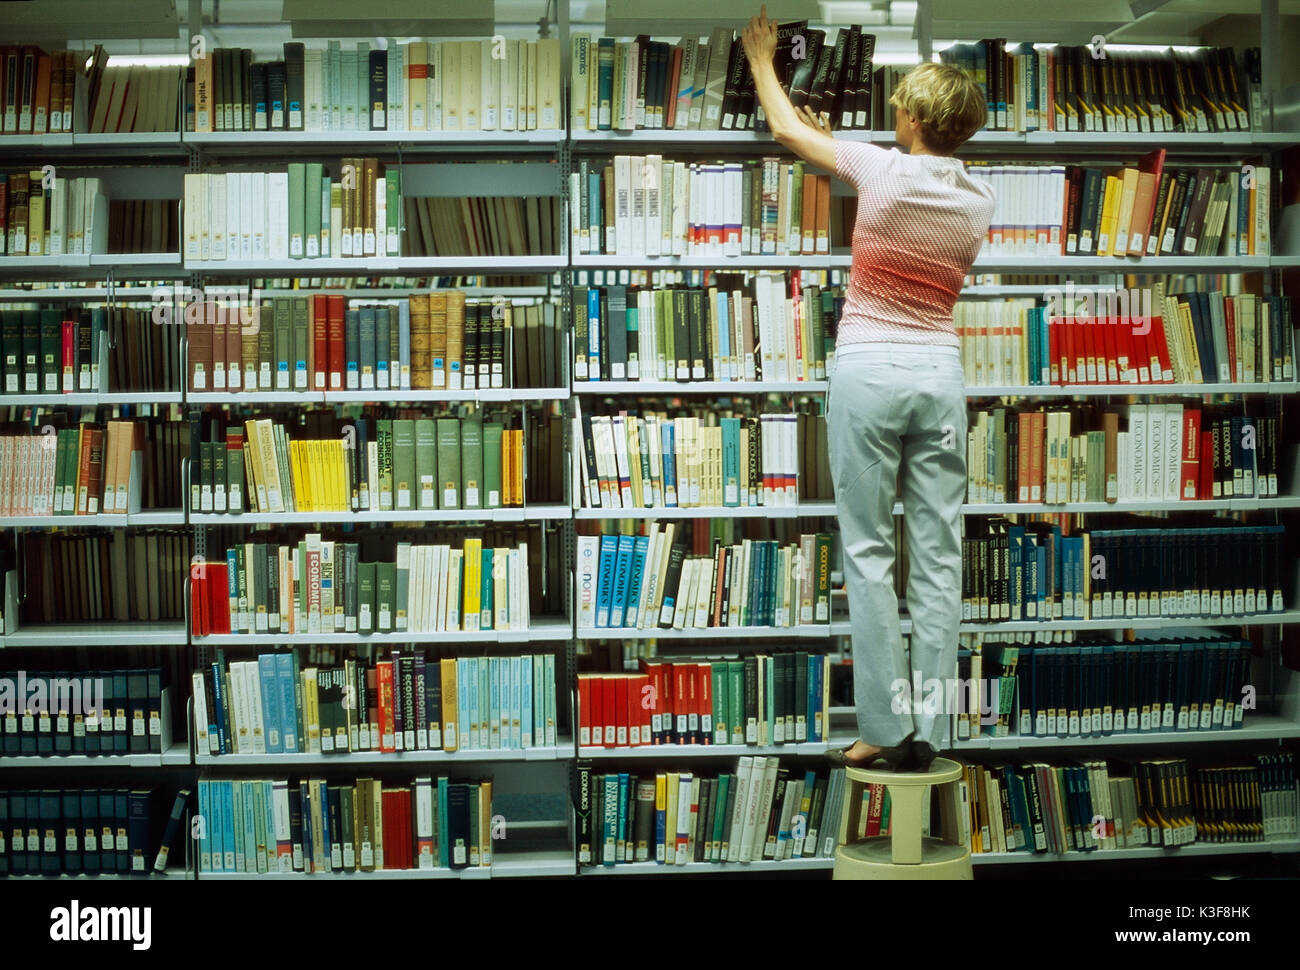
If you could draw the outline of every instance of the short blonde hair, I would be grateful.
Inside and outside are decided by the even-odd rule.
[[[955,65],[938,63],[922,63],[909,72],[894,91],[889,103],[901,108],[919,121],[921,138],[927,148],[944,153],[951,153],[983,126],[986,120],[986,100],[980,88],[968,75]]]

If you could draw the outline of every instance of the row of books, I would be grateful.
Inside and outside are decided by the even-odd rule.
[[[103,179],[95,176],[64,178],[54,177],[52,165],[37,169],[0,174],[0,256],[54,256],[110,253],[109,199]]]
[[[1121,411],[1052,409],[1026,410],[999,408],[976,411],[967,434],[968,502],[972,504],[1154,501],[1177,502],[1278,495],[1280,417],[1231,414],[1209,405],[1205,409],[1179,403],[1127,404]]]
[[[0,829],[6,846],[0,853],[0,874],[13,876],[144,875],[168,870],[172,849],[184,861],[183,821],[192,791],[183,787],[172,797],[169,789],[92,788],[88,789],[13,789],[0,792]]]
[[[85,53],[62,50],[47,52],[34,45],[0,45],[0,134],[37,134],[70,132],[74,130],[74,105],[81,114],[81,124],[85,123],[87,88],[84,67]],[[76,96],[79,88],[82,96],[79,102]]]
[[[184,597],[185,579],[192,560],[194,537],[190,531],[158,529],[116,530],[80,534],[74,531],[34,532],[25,535],[19,556],[25,593],[20,605],[21,626],[77,622],[108,622],[181,620],[185,616]]]
[[[88,117],[88,132],[98,133],[176,132],[178,127],[182,74],[179,65],[135,64],[128,66],[105,65],[97,88],[92,91]]]
[[[84,423],[71,428],[56,429],[50,424],[48,434],[0,437],[0,515],[83,515],[135,513],[141,511],[144,488],[146,445],[146,424],[127,420],[108,421],[106,428]]]
[[[198,842],[199,872],[256,874],[376,871],[410,869],[458,869],[491,865],[495,834],[491,780],[468,782],[422,776],[400,786],[364,777],[343,785],[323,779],[199,779],[198,788],[199,815],[205,820]]]
[[[833,356],[836,326],[843,304],[842,290],[805,281],[800,270],[788,273],[716,274],[706,287],[630,288],[622,283],[574,286],[574,380],[778,381],[825,380],[828,360]]]
[[[954,325],[961,343],[964,372],[969,386],[1197,383],[1252,383],[1295,380],[1294,335],[1290,296],[1282,295],[1230,294],[1217,290],[1167,294],[1163,283],[1150,288],[1095,292],[1046,288],[1044,305],[1028,298],[959,302],[954,308]]]
[[[637,535],[603,533],[577,536],[578,629],[697,629],[758,626],[785,628],[829,622],[830,535],[802,534],[794,541],[744,539],[729,546],[715,540],[711,554],[689,556],[690,523],[648,523],[645,532]]]
[[[492,534],[464,538],[460,546],[389,542],[385,558],[361,560],[361,543],[321,539],[320,533],[310,533],[294,545],[248,543],[227,549],[225,560],[196,563],[191,569],[193,635],[240,633],[433,632],[529,629],[530,579],[529,543],[519,538],[514,546],[492,545]]]
[[[254,63],[250,49],[218,48],[195,60],[192,131],[406,131],[551,130],[563,128],[561,50],[558,39],[508,40],[500,35],[480,40],[413,40],[402,44],[389,37],[383,46],[364,40],[345,48],[340,40],[329,40],[323,49],[286,41],[281,59]]]
[[[979,523],[972,519],[963,538],[963,619],[968,621],[1125,619],[1143,617],[1206,618],[1283,612],[1282,525],[1242,525],[1231,519],[1209,519],[1218,524],[1210,527],[1094,529],[1063,536],[1058,527],[1040,523],[1013,524],[997,516]],[[1157,520],[1134,517],[1135,526]]]
[[[5,756],[122,755],[137,753],[161,753],[165,721],[169,728],[170,714],[165,705],[166,672],[161,668],[72,671],[18,671],[0,673],[4,699],[0,704],[0,748]]]
[[[583,507],[614,510],[626,509],[763,506],[793,506],[802,499],[832,497],[824,418],[804,412],[746,413],[747,409],[726,410],[697,407],[690,413],[620,411],[614,415],[585,414],[575,406],[573,441]]]
[[[1165,148],[1144,156],[1136,165],[1111,171],[1098,167],[1056,164],[1030,165],[985,161],[967,162],[968,174],[991,185],[997,202],[986,240],[987,252],[994,255],[1201,256],[1265,256],[1271,253],[1272,177],[1268,165],[1219,169],[1204,167],[1171,169],[1165,166]]]
[[[954,736],[960,739],[979,736],[1094,737],[1136,732],[1216,730],[1242,727],[1248,701],[1245,688],[1250,681],[1250,643],[1239,640],[1204,638],[1194,640],[1018,646],[988,642],[959,650],[958,679],[971,684],[973,693],[956,715]]]
[[[361,512],[518,507],[523,505],[524,432],[476,414],[459,416],[387,420],[360,418],[341,425],[341,435],[290,435],[290,428],[269,418],[248,420],[242,433],[235,426],[227,430],[224,441],[203,442],[198,473],[199,501],[195,510],[209,512]]]
[[[389,169],[376,158],[345,158],[338,164],[338,178],[331,180],[323,163],[288,162],[285,171],[263,172],[185,173],[183,214],[184,258],[187,262],[265,259],[271,260],[390,256],[400,256],[401,196],[401,166]]]
[[[684,36],[675,45],[643,35],[631,41],[576,32],[572,38],[570,123],[574,129],[599,130],[667,129],[736,130],[767,128],[742,43],[730,27],[714,28],[705,45],[699,36]],[[857,25],[840,28],[833,44],[824,30],[808,28],[807,20],[779,24],[775,59],[778,81],[797,109],[805,105],[829,114],[834,128],[869,128],[870,122],[872,63],[876,38]]]
[[[670,744],[740,744],[759,745],[825,742],[828,730],[830,655],[796,652],[752,655],[739,660],[696,662],[642,661],[642,673],[604,674],[578,674],[579,745],[610,748]]]
[[[394,651],[389,655],[333,657],[320,665],[292,651],[260,654],[256,660],[227,662],[221,650],[209,668],[193,672],[194,728],[198,751],[213,754],[251,754],[487,750],[518,750],[556,744],[555,655],[537,655],[426,659],[422,650]]]
[[[1162,51],[1134,51],[1096,46],[1039,45],[1025,42],[1008,48],[1005,38],[953,45],[940,52],[941,61],[960,67],[978,83],[986,98],[986,129],[1006,131],[1191,132],[1250,130],[1262,124],[1260,50],[1248,47],[1241,65],[1233,47],[1170,48]]]
[[[347,390],[471,390],[506,387],[559,386],[561,336],[557,330],[555,305],[551,302],[516,304],[504,297],[468,300],[461,289],[382,300],[316,293],[271,298],[250,304],[238,301],[206,300],[187,304],[183,310],[189,340],[190,390],[300,391]]]
[[[611,867],[624,863],[653,862],[662,865],[683,865],[693,862],[738,863],[833,857],[844,804],[845,773],[842,767],[823,772],[782,766],[778,757],[741,756],[734,771],[711,776],[695,772],[666,772],[643,776],[630,772],[596,773],[586,762],[579,761],[574,796],[578,865]]]
[[[1295,836],[1296,790],[1293,757],[1287,753],[1259,756],[1246,765],[1196,765],[1185,759],[1139,760],[1123,766],[1095,760],[1060,766],[1037,763],[1014,765],[966,765],[961,785],[965,811],[960,814],[971,853],[1017,852],[1058,854],[1201,843],[1248,843]]]
[[[570,241],[574,253],[607,254],[634,258],[667,256],[814,255],[831,253],[832,206],[829,175],[815,175],[802,161],[788,162],[776,157],[728,161],[674,161],[657,154],[615,156],[607,162],[580,160],[577,172],[570,174]],[[836,240],[848,238],[838,232],[845,223],[836,222]]]
[[[561,203],[558,196],[447,196],[403,196],[403,257],[464,257],[548,256],[560,254],[563,229]]]

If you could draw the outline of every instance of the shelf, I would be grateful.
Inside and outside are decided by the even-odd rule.
[[[566,388],[489,388],[466,390],[420,390],[408,389],[366,390],[334,390],[324,392],[324,401],[328,403],[388,401],[413,402],[510,402],[564,400],[570,398],[570,389]]]
[[[670,865],[653,862],[619,863],[612,866],[585,866],[578,870],[580,876],[639,876],[681,873],[696,874],[711,873],[758,876],[763,874],[790,871],[833,870],[834,859],[829,857],[816,857],[784,860],[779,862],[768,860],[764,861],[716,863],[708,862],[689,862],[683,865]]]
[[[280,154],[291,150],[316,151],[323,149],[342,152],[352,145],[403,152],[452,152],[481,151],[485,146],[504,151],[558,151],[565,138],[565,131],[552,129],[524,131],[398,131],[394,130],[284,131],[184,132],[184,145],[214,149],[214,154],[227,147],[240,156],[255,154]]]
[[[975,853],[971,855],[972,865],[1056,862],[1060,863],[1117,861],[1128,859],[1173,858],[1177,856],[1218,856],[1267,853],[1275,854],[1300,852],[1300,841],[1292,839],[1250,843],[1196,843],[1175,847],[1146,847],[1106,850],[1099,849],[1091,852],[1047,853],[1038,854],[1021,851],[1008,853]]]
[[[152,510],[130,514],[62,515],[0,517],[0,527],[82,527],[127,528],[145,526],[185,525],[185,514],[179,510]]]
[[[561,737],[556,745],[521,749],[466,749],[453,752],[425,750],[382,753],[369,751],[334,754],[317,753],[196,755],[195,762],[199,767],[222,767],[239,768],[255,766],[293,772],[305,767],[336,765],[377,767],[440,764],[475,764],[489,762],[518,762],[566,760],[572,757],[572,742]]]
[[[54,256],[0,256],[0,277],[21,276],[27,278],[42,278],[46,275],[69,278],[99,278],[104,270],[112,268],[132,278],[180,278],[183,274],[179,253],[145,253],[141,254],[85,254]]]
[[[708,506],[677,508],[641,508],[597,509],[583,508],[574,510],[574,518],[582,520],[633,519],[747,518],[773,518],[828,517],[837,515],[834,502],[806,502],[791,506],[759,506],[725,507]]]
[[[478,257],[466,255],[441,257],[376,257],[313,259],[283,259],[184,261],[185,272],[212,275],[235,275],[254,278],[307,277],[336,274],[353,276],[386,274],[401,275],[435,275],[444,273],[458,275],[522,275],[554,272],[568,267],[563,255]],[[6,262],[0,258],[0,267]]]
[[[1249,497],[1205,500],[1122,500],[1114,503],[1100,502],[1072,502],[1048,505],[1043,503],[991,503],[963,504],[961,510],[964,515],[1042,514],[1130,512],[1188,512],[1229,510],[1256,511],[1263,509],[1286,509],[1300,507],[1300,496],[1279,496],[1275,497]],[[896,506],[896,512],[901,514],[902,508]]]
[[[251,873],[207,872],[200,873],[199,880],[265,879],[282,880],[358,880],[362,881],[452,879],[481,880],[501,878],[572,876],[576,873],[576,864],[570,851],[493,852],[493,864],[462,869],[405,869],[345,872],[340,871]]]
[[[855,740],[853,736],[827,742],[807,742],[778,745],[762,745],[727,744],[715,745],[688,744],[646,745],[631,747],[614,747],[582,746],[578,748],[578,757],[591,760],[683,758],[735,758],[747,756],[787,756],[820,757],[830,748],[847,746]]]
[[[579,628],[576,635],[579,640],[615,640],[670,639],[693,640],[697,639],[806,638],[822,639],[833,635],[831,631],[833,624],[807,624],[793,627],[716,627],[683,629]]]
[[[0,768],[11,770],[23,768],[111,767],[148,768],[191,764],[187,746],[183,742],[174,745],[165,752],[94,756],[82,755],[16,756],[0,756]]]
[[[98,647],[180,645],[189,642],[184,621],[104,621],[62,624],[50,624],[20,628],[12,634],[0,638],[0,647],[52,647],[75,646]]]
[[[1221,273],[1268,269],[1271,264],[1270,257],[1260,256],[1227,257],[1213,256],[1164,256],[1135,259],[1105,256],[1021,255],[1004,255],[981,251],[971,268],[971,272],[1052,273],[1071,272],[1094,273],[1140,273],[1157,275],[1194,272]]]
[[[275,525],[328,523],[351,524],[405,522],[428,523],[461,522],[515,522],[561,520],[572,518],[572,509],[563,505],[539,505],[530,507],[471,510],[431,510],[366,512],[190,513],[190,524],[246,526],[265,524]]]
[[[20,406],[93,407],[97,406],[182,403],[183,398],[181,392],[123,392],[53,393],[13,394],[0,394],[0,406]]]
[[[1185,384],[1181,383],[1155,384],[1041,385],[967,386],[966,398],[1015,396],[1032,397],[1163,395],[1246,394],[1288,394],[1300,392],[1300,382],[1285,381],[1281,382]]]
[[[197,646],[216,646],[263,645],[388,643],[397,644],[433,643],[441,644],[519,643],[567,641],[572,638],[571,626],[566,618],[543,618],[535,621],[529,629],[517,631],[481,631],[373,633],[369,634],[354,633],[228,634],[194,637],[192,642]]]
[[[1282,612],[1208,618],[1196,617],[1125,617],[1083,620],[1028,621],[962,622],[958,632],[1042,632],[1073,630],[1077,631],[1131,629],[1135,630],[1158,629],[1173,627],[1211,628],[1218,627],[1290,625],[1300,622],[1300,611],[1290,610]]]
[[[846,268],[851,264],[849,254],[837,253],[815,255],[737,255],[661,256],[655,257],[594,254],[573,254],[572,264],[575,269],[622,268],[671,269],[697,268],[724,272],[736,269],[774,269],[801,268],[817,269]]]
[[[753,382],[733,381],[729,382],[621,381],[575,381],[573,391],[575,395],[604,396],[639,394],[652,395],[674,395],[699,394],[740,396],[747,395],[777,393],[801,393],[818,394],[825,393],[828,383],[823,381],[757,381]]]
[[[993,751],[1014,751],[1049,748],[1086,748],[1092,751],[1103,748],[1140,745],[1144,746],[1191,743],[1272,741],[1300,737],[1300,723],[1274,715],[1257,715],[1248,713],[1241,728],[1227,729],[1174,731],[1121,732],[1098,736],[1048,737],[1017,736],[995,737],[984,736],[954,742],[949,749],[956,752]]]

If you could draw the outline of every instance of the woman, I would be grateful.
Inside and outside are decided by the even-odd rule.
[[[985,122],[985,100],[978,86],[954,66],[923,63],[907,75],[890,101],[896,108],[896,141],[907,152],[834,139],[809,111],[803,120],[782,90],[773,67],[777,28],[764,9],[744,30],[742,41],[772,136],[804,160],[836,174],[857,190],[859,199],[852,239],[852,264],[826,406],[828,437],[850,610],[859,741],[827,754],[834,763],[862,767],[884,758],[895,770],[926,770],[944,734],[943,711],[919,708],[909,694],[912,682],[948,684],[955,676],[961,590],[960,509],[966,487],[966,400],[952,309],[994,213],[992,189],[970,177],[952,153]],[[895,559],[893,507],[900,468],[910,569],[906,599],[913,624],[910,665],[902,645],[893,577]]]

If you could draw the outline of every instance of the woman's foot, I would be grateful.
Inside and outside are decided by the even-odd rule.
[[[882,760],[886,761],[893,770],[910,767],[914,763],[911,752],[911,745],[913,734],[909,734],[899,745],[891,747],[881,747],[858,740],[846,748],[827,750],[827,758],[837,765],[858,768],[867,768]]]
[[[857,739],[851,746],[843,750],[846,763],[859,767],[865,767],[881,757],[884,747],[871,745]]]

